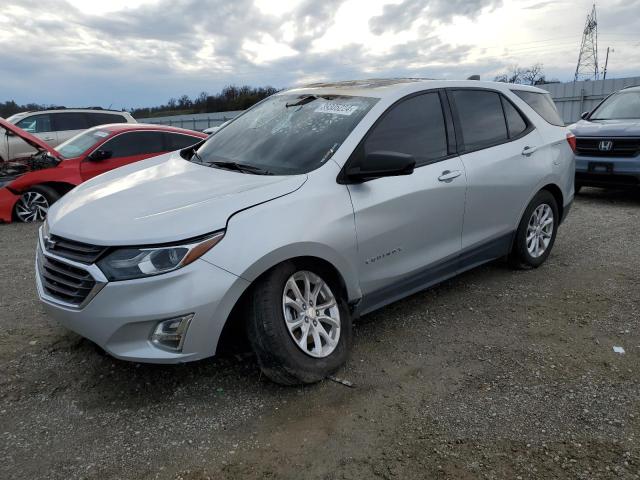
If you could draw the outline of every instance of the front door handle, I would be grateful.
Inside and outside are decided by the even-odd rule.
[[[446,170],[442,172],[442,173],[438,178],[439,181],[444,182],[450,182],[462,174],[462,171],[458,170]]]
[[[537,147],[535,147],[525,146],[522,151],[521,154],[524,156],[529,156],[533,153],[539,148]]]
[[[46,141],[54,141],[54,138],[52,137],[44,137],[43,140]]]

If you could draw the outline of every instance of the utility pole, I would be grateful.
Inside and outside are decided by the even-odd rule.
[[[583,32],[579,56],[575,74],[574,81],[583,80],[599,80],[598,57],[596,6],[594,2],[591,13],[587,17]]]
[[[613,49],[610,49],[610,47],[607,47],[607,50],[605,64],[603,74],[603,80],[606,79],[608,63],[609,54],[610,50],[612,51],[610,52],[615,52],[615,50]]]

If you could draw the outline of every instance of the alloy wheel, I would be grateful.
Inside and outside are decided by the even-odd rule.
[[[290,334],[295,343],[305,354],[317,358],[324,358],[330,355],[335,349],[339,342],[341,326],[339,307],[335,296],[328,285],[321,277],[310,271],[298,271],[291,276],[285,284],[282,298],[285,323]]]
[[[49,206],[49,202],[45,196],[38,192],[33,191],[29,191],[22,194],[16,205],[15,210],[16,215],[20,221],[27,223],[39,221],[43,221],[46,217]]]
[[[552,208],[547,204],[541,204],[533,212],[528,224],[526,239],[526,244],[528,252],[533,258],[538,258],[545,253],[551,241],[554,229],[554,217]]]

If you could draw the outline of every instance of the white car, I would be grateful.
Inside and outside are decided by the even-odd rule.
[[[23,130],[39,138],[49,145],[54,147],[62,143],[88,128],[104,124],[125,123],[136,123],[135,119],[127,112],[98,109],[57,109],[17,113],[6,120]],[[31,156],[36,152],[33,148],[19,138],[10,134],[6,131],[0,131],[0,161],[7,161]]]
[[[119,358],[139,362],[180,363],[215,355],[221,333],[230,319],[242,321],[264,374],[283,384],[315,382],[332,373],[346,361],[352,336],[351,320],[481,264],[507,256],[515,268],[536,268],[543,264],[551,252],[559,227],[574,200],[574,136],[559,121],[553,102],[540,101],[548,92],[532,87],[473,81],[426,81],[393,79],[325,84],[279,92],[244,112],[225,128],[195,146],[111,171],[81,184],[51,207],[37,247],[37,289],[49,315]]]

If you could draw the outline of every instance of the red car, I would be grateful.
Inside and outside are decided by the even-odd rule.
[[[7,222],[14,220],[29,222],[44,220],[49,207],[63,195],[81,183],[95,176],[121,166],[171,151],[186,148],[207,138],[206,134],[189,130],[159,125],[129,124],[114,124],[92,127],[54,148],[14,125],[0,119],[0,127],[6,130],[3,134],[19,136],[39,151],[29,158],[18,161],[0,163],[0,221]]]

